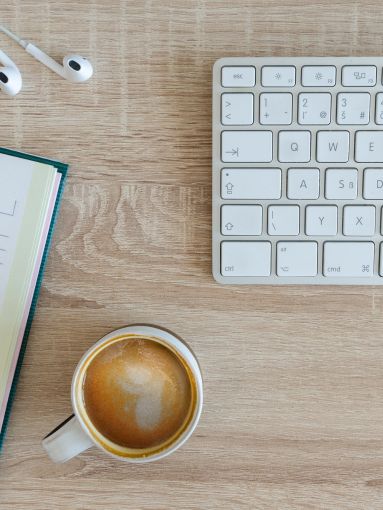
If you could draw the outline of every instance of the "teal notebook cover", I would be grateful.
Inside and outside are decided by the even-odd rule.
[[[0,153],[19,158],[32,160],[38,162],[54,166],[61,175],[61,179],[51,220],[38,276],[28,317],[16,367],[4,418],[0,431],[0,451],[4,440],[6,431],[9,420],[12,404],[15,397],[16,389],[24,356],[31,327],[42,282],[43,275],[47,260],[53,233],[59,209],[68,170],[68,165],[52,160],[4,148],[0,148]]]

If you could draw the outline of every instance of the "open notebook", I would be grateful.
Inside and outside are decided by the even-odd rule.
[[[43,270],[49,247],[50,239],[68,167],[64,164],[0,148],[0,449],[3,440],[12,400],[40,286]]]

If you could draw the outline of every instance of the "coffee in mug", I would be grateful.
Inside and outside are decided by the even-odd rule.
[[[202,378],[197,360],[188,346],[169,331],[150,326],[133,325],[111,333],[102,339],[84,355],[75,372],[72,384],[72,400],[75,416],[44,438],[43,445],[54,462],[63,462],[95,444],[111,455],[130,462],[146,462],[164,457],[179,447],[191,434],[198,422],[202,407]]]

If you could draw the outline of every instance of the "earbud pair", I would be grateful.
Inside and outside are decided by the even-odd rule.
[[[53,71],[69,81],[73,83],[79,83],[84,82],[91,78],[93,71],[90,61],[85,58],[78,55],[69,55],[63,58],[63,65],[61,65],[38,48],[31,43],[25,41],[14,34],[5,27],[0,25],[0,30],[18,43],[31,55]],[[14,62],[0,49],[0,64],[4,65],[0,69],[0,89],[11,96],[16,95],[22,89],[22,79],[21,74]]]

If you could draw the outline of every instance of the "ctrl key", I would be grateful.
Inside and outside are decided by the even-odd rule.
[[[229,277],[258,277],[270,275],[271,261],[271,243],[258,241],[242,241],[238,242],[230,241],[225,241],[221,243],[221,275]]]
[[[374,268],[374,242],[325,242],[324,247],[323,274],[327,277],[369,277],[373,276]]]

